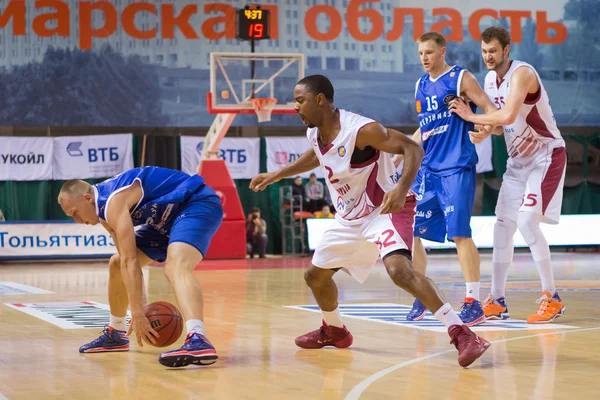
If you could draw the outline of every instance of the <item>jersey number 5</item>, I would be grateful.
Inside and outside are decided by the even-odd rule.
[[[505,106],[504,97],[502,96],[498,97],[494,97],[494,101],[497,107],[497,109],[500,109],[504,107]]]

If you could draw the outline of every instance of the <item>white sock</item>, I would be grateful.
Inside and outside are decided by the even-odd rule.
[[[325,321],[327,325],[342,328],[343,324],[341,320],[341,316],[339,306],[334,310],[329,312],[321,310]]]
[[[474,298],[476,300],[480,301],[480,282],[466,282],[466,297]]]
[[[201,335],[206,336],[205,329],[205,327],[203,321],[195,319],[190,319],[192,320],[187,320],[186,323],[187,334],[189,334],[192,330]]]
[[[550,260],[551,258],[549,246],[539,226],[541,217],[536,214],[530,213],[523,213],[519,217],[519,228],[531,252],[540,276],[542,283],[542,289],[548,291],[552,296],[556,290],[553,273]]]
[[[454,311],[452,307],[449,303],[446,303],[436,311],[434,315],[439,320],[443,323],[446,328],[448,328],[453,325],[463,325],[463,323],[456,312]]]
[[[552,297],[556,292],[556,288],[550,259],[535,261],[542,283],[542,290],[549,292]]]
[[[510,219],[499,216],[494,227],[493,255],[492,285],[491,290],[492,296],[497,299],[505,296],[505,290],[509,269],[512,262],[514,251],[513,238],[517,228],[517,223]]]
[[[492,280],[491,295],[496,299],[500,298],[505,297],[505,290],[508,273],[511,263],[506,263],[494,262],[493,265]]]
[[[126,325],[126,317],[118,317],[111,314],[110,317],[110,325],[113,329],[121,331],[125,331],[127,330]]]

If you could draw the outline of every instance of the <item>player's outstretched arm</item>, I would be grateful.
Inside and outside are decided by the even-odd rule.
[[[412,140],[416,142],[420,145],[422,144],[421,133],[421,131],[419,127],[413,134],[412,136]],[[403,160],[404,158],[405,157],[401,154],[396,154],[392,159],[393,163],[397,169],[398,167]]]
[[[144,313],[143,304],[143,284],[137,252],[136,242],[133,225],[129,210],[137,204],[142,195],[139,185],[134,185],[116,194],[112,198],[106,211],[106,219],[117,240],[119,255],[121,262],[121,272],[128,296],[132,317],[132,322],[128,335],[134,330],[139,345],[143,346],[142,339],[149,343],[155,343],[158,334],[151,326]]]
[[[268,186],[281,180],[282,179],[298,175],[312,170],[319,166],[319,161],[312,147],[304,153],[295,161],[275,172],[267,173],[262,173],[253,178],[249,185],[250,189],[256,192],[264,190]]]
[[[402,133],[393,129],[387,128],[376,122],[365,125],[361,128],[357,136],[356,147],[360,149],[370,146],[376,149],[392,154],[402,154],[404,157],[404,165],[402,175],[394,191],[385,194],[382,205],[381,214],[393,213],[401,210],[404,205],[405,197],[414,181],[421,164],[424,154],[421,145]]]
[[[449,109],[451,113],[455,113],[465,120],[472,122],[476,124],[496,126],[501,125],[510,125],[514,123],[530,89],[537,85],[537,76],[531,68],[523,67],[518,69],[511,75],[510,86],[510,92],[504,106],[500,109],[486,114],[474,114],[463,100],[459,98],[453,100],[450,104]]]

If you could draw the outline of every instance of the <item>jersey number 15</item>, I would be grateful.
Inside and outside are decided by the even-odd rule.
[[[437,110],[438,108],[438,103],[436,99],[437,97],[437,95],[435,95],[431,97],[426,97],[427,107],[427,112],[431,112],[433,110]]]

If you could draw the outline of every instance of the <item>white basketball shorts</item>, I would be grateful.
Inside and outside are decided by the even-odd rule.
[[[529,164],[525,166],[518,164],[518,160],[509,159],[507,163],[507,169],[504,175],[497,202],[495,213],[498,218],[506,218],[517,222],[518,212],[533,212],[542,216],[542,222],[552,224],[558,224],[561,212],[563,193],[563,188],[566,170],[566,147],[558,147],[537,158]]]
[[[317,267],[325,269],[341,268],[361,283],[365,281],[379,256],[383,258],[390,253],[397,250],[408,250],[412,255],[414,223],[416,208],[416,200],[413,194],[406,198],[405,206],[402,210],[393,214],[381,214],[376,210],[362,221],[356,224],[333,221],[330,227],[323,235],[314,253],[312,263]]]

